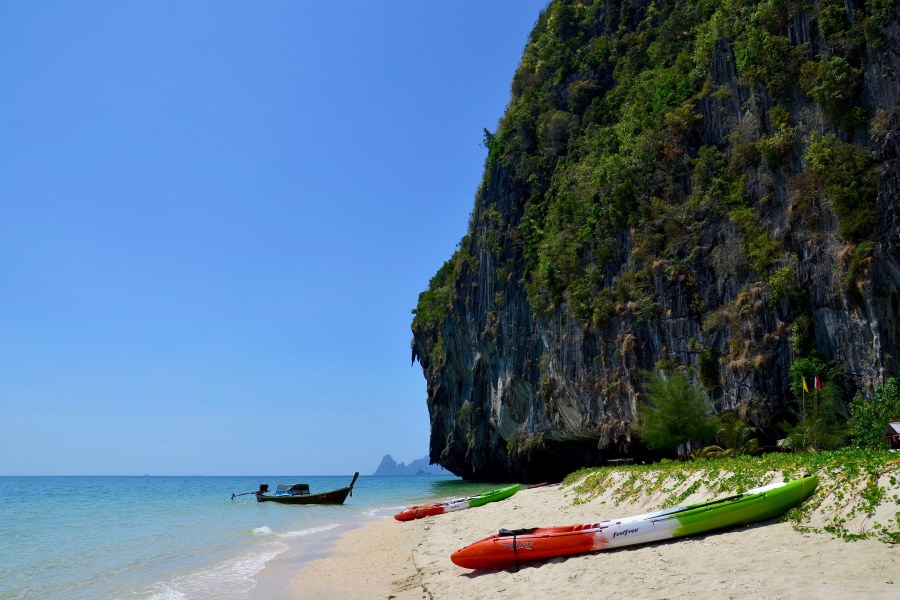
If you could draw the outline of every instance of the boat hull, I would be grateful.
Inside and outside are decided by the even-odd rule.
[[[353,488],[347,487],[340,489],[318,494],[314,494],[299,496],[281,495],[283,496],[266,495],[260,494],[256,496],[258,502],[274,502],[284,504],[343,504]]]
[[[424,506],[414,506],[406,509],[395,515],[395,519],[399,521],[408,521],[429,516],[437,515],[480,506],[509,498],[521,489],[520,483],[497,489],[477,495],[432,504]]]
[[[512,567],[524,563],[556,557],[600,551],[638,544],[683,537],[764,520],[780,515],[812,495],[818,484],[816,476],[758,488],[736,496],[609,521],[579,525],[511,531],[501,530],[500,534],[483,539],[457,551],[451,555],[451,560],[459,566],[472,569],[492,569]]]
[[[283,504],[299,505],[316,504],[325,504],[338,505],[343,504],[348,496],[351,495],[353,487],[359,475],[359,472],[355,473],[349,486],[335,490],[315,494],[293,495],[268,495],[257,493],[256,496],[258,502],[273,502]]]

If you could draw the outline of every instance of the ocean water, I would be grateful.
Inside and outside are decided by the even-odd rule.
[[[360,477],[344,506],[294,506],[257,502],[253,494],[231,499],[232,493],[253,491],[266,482],[273,491],[278,483],[309,483],[312,493],[345,487],[353,476],[166,477],[0,477],[0,599],[150,599],[154,600],[249,599],[265,566],[279,557],[292,556],[293,564],[323,556],[339,534],[375,519],[393,515],[405,506],[425,501],[481,493],[498,484],[471,484],[450,476]]]

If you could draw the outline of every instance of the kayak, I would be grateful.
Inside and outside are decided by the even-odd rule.
[[[726,498],[662,510],[615,520],[571,526],[512,530],[501,529],[499,533],[462,548],[451,555],[452,562],[461,567],[473,569],[496,569],[517,566],[522,563],[556,557],[600,551],[632,545],[683,537],[773,518],[798,505],[812,495],[818,484],[818,479],[814,476],[788,482],[772,484]]]
[[[412,506],[395,515],[395,519],[399,521],[408,521],[429,516],[437,515],[480,506],[505,499],[513,495],[521,489],[521,484],[516,484],[500,488],[477,495],[420,506]]]

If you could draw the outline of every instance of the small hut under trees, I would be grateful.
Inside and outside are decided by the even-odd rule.
[[[887,423],[883,438],[889,450],[900,450],[900,421]]]

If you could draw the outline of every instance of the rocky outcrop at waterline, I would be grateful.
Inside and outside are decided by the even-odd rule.
[[[775,437],[779,420],[796,418],[796,399],[790,388],[801,361],[817,365],[846,400],[897,373],[900,338],[900,84],[900,10],[892,3],[791,1],[774,5],[743,1],[626,3],[611,1],[553,1],[539,18],[514,79],[510,104],[495,133],[486,135],[488,158],[467,236],[420,297],[413,325],[412,351],[427,380],[431,425],[430,460],[469,480],[554,480],[577,468],[644,451],[633,435],[645,371],[687,369],[717,412],[734,411],[756,426],[765,440]]]

